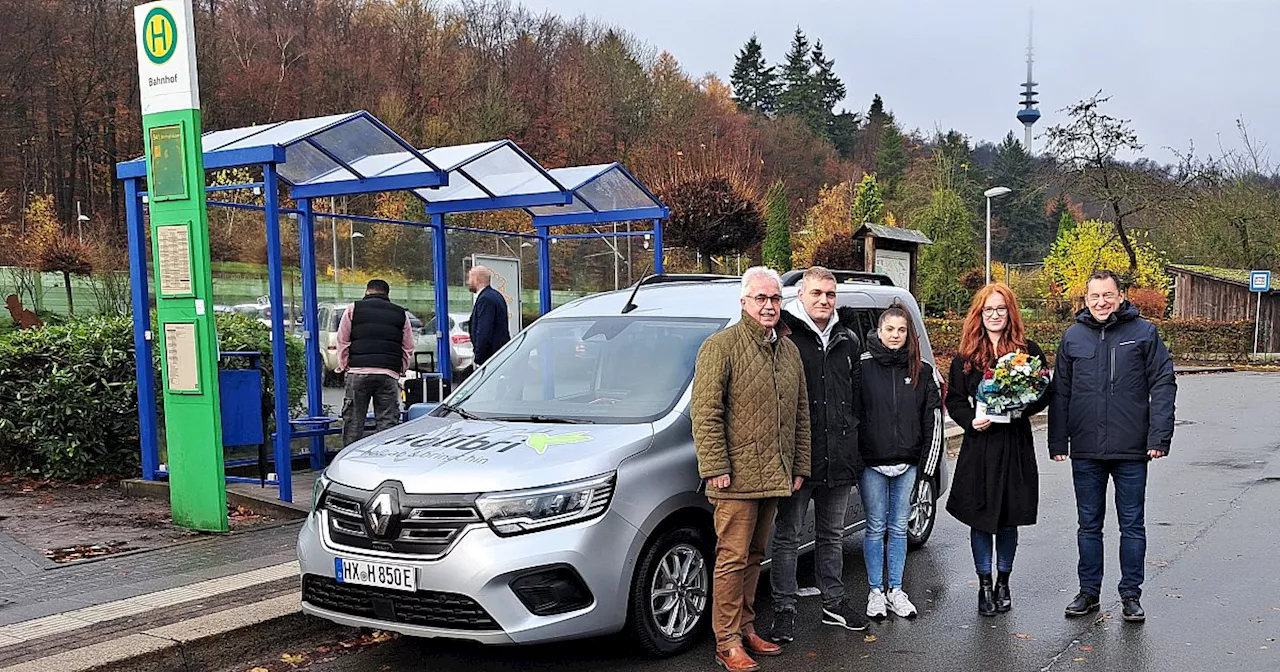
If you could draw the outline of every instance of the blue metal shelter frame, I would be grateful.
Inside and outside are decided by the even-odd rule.
[[[299,225],[308,417],[289,418],[288,393],[275,394],[276,432],[271,436],[276,477],[266,482],[277,487],[281,501],[292,501],[292,439],[311,438],[311,469],[320,470],[325,462],[323,439],[333,418],[322,417],[322,363],[318,341],[318,292],[314,240],[316,211],[312,199],[411,189],[423,201],[428,222],[419,222],[352,215],[320,214],[355,221],[420,226],[431,228],[437,328],[438,377],[453,381],[448,345],[447,230],[532,238],[538,241],[540,308],[543,314],[551,309],[550,275],[552,227],[650,219],[654,228],[625,235],[653,235],[655,272],[662,273],[662,223],[669,211],[637,180],[618,164],[545,170],[510,140],[418,151],[366,111],[206,133],[202,138],[205,170],[260,166],[264,177],[261,183],[206,187],[208,193],[254,188],[262,189],[263,205],[208,200],[208,205],[264,212],[267,238],[269,296],[272,306],[284,306],[280,215],[295,215]],[[159,462],[158,424],[150,312],[144,159],[118,163],[117,174],[125,189],[143,479],[152,480],[168,477]],[[535,234],[448,226],[447,214],[523,208],[533,219]],[[271,348],[274,390],[288,390],[285,347]],[[284,310],[271,310],[271,342],[285,342]],[[279,185],[284,182],[298,207],[281,208]],[[562,233],[563,238],[606,238],[614,233]],[[230,476],[226,480],[259,483],[261,479]],[[256,460],[228,461],[229,467]]]

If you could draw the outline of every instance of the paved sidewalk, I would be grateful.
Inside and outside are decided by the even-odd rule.
[[[292,521],[225,535],[209,535],[160,549],[114,555],[64,566],[49,562],[7,535],[0,534],[0,562],[6,566],[0,584],[0,669],[103,642],[113,646],[115,641],[148,631],[169,632],[182,623],[238,608],[252,613],[254,604],[271,602],[271,613],[297,613],[298,570],[294,546],[301,521]],[[66,660],[41,666],[34,663],[16,669],[79,669]],[[176,636],[167,645],[182,642]]]

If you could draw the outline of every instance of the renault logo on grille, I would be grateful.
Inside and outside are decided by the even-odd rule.
[[[399,515],[400,509],[397,494],[393,491],[383,491],[375,495],[368,503],[366,516],[371,535],[377,537],[382,537],[386,534],[389,524],[393,518]]]

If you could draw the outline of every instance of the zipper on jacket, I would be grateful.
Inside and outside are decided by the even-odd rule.
[[[1114,347],[1110,349],[1110,369],[1109,374],[1110,394],[1114,397],[1115,368],[1116,354],[1116,350]]]

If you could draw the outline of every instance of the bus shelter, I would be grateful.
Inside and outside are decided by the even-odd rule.
[[[266,482],[277,487],[281,501],[292,501],[292,440],[310,438],[310,467],[321,470],[325,462],[323,438],[334,418],[324,418],[321,394],[324,369],[319,348],[315,220],[319,216],[371,223],[426,227],[431,235],[438,364],[436,375],[451,383],[446,234],[457,231],[529,238],[537,241],[540,311],[551,310],[551,241],[555,238],[608,238],[616,234],[598,229],[604,223],[646,221],[652,227],[616,235],[645,235],[653,241],[655,272],[662,272],[662,222],[669,212],[645,186],[618,164],[546,170],[509,140],[418,150],[366,111],[205,133],[201,138],[206,171],[248,167],[262,170],[262,182],[208,186],[208,206],[260,211],[265,217],[270,305],[284,306],[280,214],[296,217],[298,223],[306,377],[307,416],[290,418],[285,347],[272,347],[273,403],[276,431],[270,436],[275,477]],[[153,344],[150,321],[151,293],[148,271],[145,161],[141,158],[116,165],[125,189],[143,479],[156,480],[168,477],[160,464]],[[357,215],[317,212],[317,199],[408,190],[422,200],[425,222]],[[533,220],[532,233],[449,225],[448,214],[523,209]],[[262,190],[262,205],[213,200],[214,193],[247,189]],[[272,343],[284,344],[286,311],[275,308],[270,315]],[[590,227],[590,232],[554,234],[556,227]],[[281,207],[282,185],[297,207]],[[227,476],[228,481],[260,482],[253,478]],[[228,467],[254,461],[228,461]]]

